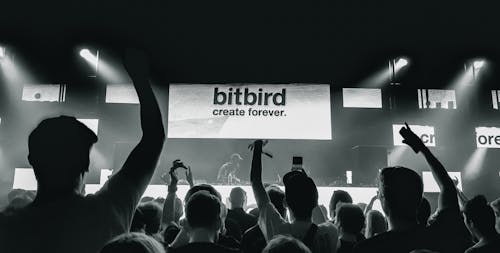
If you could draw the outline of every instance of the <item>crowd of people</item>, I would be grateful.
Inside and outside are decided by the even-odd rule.
[[[64,116],[43,120],[29,136],[29,162],[33,167],[38,184],[36,193],[15,189],[9,195],[9,206],[0,213],[0,252],[9,253],[41,252],[110,253],[189,253],[194,252],[219,253],[234,252],[253,253],[418,252],[500,252],[500,199],[489,203],[482,195],[467,200],[441,163],[407,125],[399,131],[406,144],[426,159],[440,188],[437,210],[432,214],[429,202],[423,196],[422,178],[414,170],[403,167],[386,167],[379,172],[378,193],[369,203],[355,203],[347,191],[334,191],[328,208],[318,204],[318,192],[315,182],[301,168],[294,168],[283,177],[284,192],[279,185],[262,183],[262,159],[267,141],[256,140],[249,147],[253,155],[249,170],[252,189],[257,203],[256,208],[246,208],[247,192],[236,186],[231,191],[228,205],[224,204],[221,195],[212,185],[194,183],[191,167],[176,159],[165,179],[169,190],[164,198],[141,198],[152,177],[165,140],[165,134],[160,110],[148,79],[148,64],[144,54],[135,50],[128,50],[124,58],[124,64],[133,82],[139,98],[142,136],[120,170],[96,193],[85,195],[83,191],[83,179],[88,170],[90,149],[98,138],[92,131],[73,117]],[[184,169],[190,188],[182,201],[177,195],[178,172]],[[384,213],[372,209],[375,200],[380,202]]]

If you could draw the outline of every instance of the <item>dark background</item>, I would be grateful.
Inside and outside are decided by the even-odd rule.
[[[1,196],[6,194],[13,177],[13,168],[26,166],[26,142],[29,131],[48,113],[68,113],[79,116],[100,118],[100,142],[97,147],[105,158],[91,169],[87,182],[96,183],[99,177],[97,167],[116,167],[116,142],[134,142],[139,138],[138,107],[134,105],[108,105],[104,103],[102,80],[87,79],[77,47],[86,46],[102,49],[103,58],[118,63],[121,48],[132,46],[143,48],[150,54],[154,80],[166,119],[168,99],[168,83],[229,83],[238,82],[261,83],[332,83],[333,141],[316,141],[284,140],[272,142],[270,147],[277,156],[267,165],[283,172],[289,168],[292,154],[301,154],[314,176],[326,184],[354,166],[351,148],[357,145],[374,145],[392,148],[392,124],[406,121],[434,125],[440,142],[435,150],[451,170],[460,171],[475,148],[474,126],[498,125],[500,113],[491,109],[490,89],[498,88],[500,39],[498,28],[500,18],[496,1],[295,1],[121,1],[9,1],[0,5],[0,42],[13,50],[18,61],[23,62],[41,83],[68,83],[67,103],[60,104],[23,103],[0,87],[0,112],[2,119],[0,134],[3,156]],[[194,165],[196,177],[211,180],[219,167],[234,151],[244,155],[242,177],[247,178],[250,154],[246,149],[249,140],[194,140],[168,140],[160,167],[166,167],[168,161],[181,157]],[[384,87],[384,93],[396,94],[397,106],[390,110],[386,107],[382,110],[342,109],[341,87],[354,87],[362,80],[387,64],[387,60],[402,55],[411,58],[411,66],[401,79],[401,87]],[[438,112],[417,110],[416,88],[446,88],[462,68],[464,62],[475,57],[484,57],[489,60],[488,73],[464,103],[458,100],[459,110]],[[498,151],[489,149],[481,176],[473,181],[464,183],[469,194],[484,192],[491,198],[499,196]],[[403,157],[404,163],[415,168],[426,168],[422,159],[414,158],[408,150]],[[266,176],[270,181],[275,174],[268,171]],[[152,183],[160,183],[156,177]]]

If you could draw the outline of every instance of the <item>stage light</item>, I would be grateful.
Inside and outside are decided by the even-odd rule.
[[[408,65],[408,60],[405,58],[399,58],[396,62],[395,66],[396,70],[397,71],[404,67]]]
[[[473,62],[473,65],[475,69],[479,69],[483,67],[485,65],[485,61],[483,60],[477,60]]]
[[[0,46],[0,59],[3,59],[5,56],[5,47]]]
[[[85,49],[80,50],[80,56],[86,60],[93,65],[97,67],[96,68],[97,70],[98,60],[98,52],[97,50],[97,55],[93,55],[90,51],[90,50],[85,48]]]

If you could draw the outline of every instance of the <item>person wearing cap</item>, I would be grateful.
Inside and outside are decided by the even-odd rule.
[[[234,182],[238,182],[238,184],[241,180],[236,176],[236,174],[239,169],[240,165],[240,161],[244,160],[243,159],[238,153],[235,153],[230,156],[230,160],[222,165],[219,170],[218,172],[217,179],[218,182],[231,184]]]
[[[267,242],[271,241],[275,235],[290,235],[302,241],[313,253],[336,252],[338,240],[338,231],[334,225],[326,220],[319,224],[312,223],[313,210],[318,210],[318,193],[317,188],[314,182],[305,172],[298,170],[292,171],[286,174],[283,178],[283,182],[285,186],[285,202],[290,211],[291,217],[290,222],[283,218],[277,210],[271,203],[262,182],[262,150],[264,143],[262,140],[256,140],[252,146],[253,154],[250,178],[254,194],[259,210],[258,224]]]
[[[36,197],[31,204],[11,214],[0,213],[0,244],[2,253],[48,252],[55,253],[96,253],[110,240],[116,236],[128,232],[137,205],[152,177],[165,140],[165,136],[160,109],[148,79],[148,64],[145,54],[136,50],[126,50],[124,64],[132,80],[140,102],[142,137],[120,170],[110,178],[100,190],[92,195],[83,195],[84,178],[89,169],[90,160],[89,156],[91,148],[98,139],[96,134],[74,117],[64,116],[43,120],[30,135],[28,142],[29,152],[28,159],[33,168],[38,185]]]

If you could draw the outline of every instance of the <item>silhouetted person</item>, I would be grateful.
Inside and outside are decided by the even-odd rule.
[[[348,253],[352,252],[355,244],[364,239],[364,237],[361,233],[365,223],[365,218],[363,210],[359,206],[351,204],[342,204],[337,208],[336,221],[336,225],[339,231],[339,242],[340,244],[337,251],[339,253]]]
[[[129,50],[125,55],[124,64],[133,82],[140,101],[142,136],[139,143],[130,154],[120,171],[113,175],[95,195],[82,196],[83,180],[90,164],[89,155],[92,145],[97,142],[97,136],[87,127],[73,117],[64,116],[43,120],[30,135],[28,140],[29,152],[28,159],[34,170],[38,185],[36,198],[30,205],[7,217],[0,215],[0,245],[2,253],[19,252],[58,252],[89,253],[98,252],[107,241],[120,234],[128,232],[134,211],[154,172],[165,139],[165,135],[159,108],[148,79],[148,64],[145,56],[137,51]]]
[[[318,194],[316,186],[312,179],[307,176],[303,171],[292,171],[288,173],[282,178],[285,186],[285,199],[286,203],[289,208],[292,222],[290,223],[285,220],[271,203],[262,183],[262,150],[264,143],[262,140],[258,140],[253,143],[253,156],[250,177],[254,194],[259,210],[258,224],[268,242],[276,235],[291,235],[300,240],[315,253],[325,252],[332,253],[336,252],[338,237],[337,230],[333,224],[327,221],[325,216],[323,223],[317,225],[312,222],[313,210],[321,212],[318,206]]]
[[[229,200],[232,207],[228,211],[226,222],[230,221],[234,221],[235,224],[239,227],[241,234],[242,234],[257,223],[257,217],[254,216],[245,212],[244,207],[246,204],[246,198],[247,200],[246,192],[240,187],[236,187],[231,190]]]
[[[188,203],[191,197],[195,194],[199,192],[204,192],[208,193],[213,196],[219,200],[221,206],[220,217],[223,225],[225,224],[225,220],[227,215],[227,209],[223,203],[222,205],[221,199],[222,199],[220,194],[213,186],[206,184],[198,184],[190,188],[186,194],[184,199],[184,203]],[[179,225],[181,226],[175,227],[169,226],[166,230],[170,229],[169,234],[176,234],[175,239],[167,246],[173,248],[178,248],[184,246],[189,243],[189,227],[186,216],[186,219],[180,220]],[[236,225],[233,227],[227,227],[221,226],[219,229],[217,238],[216,243],[224,247],[234,249],[239,249],[240,245],[239,242],[232,237],[227,235],[229,230],[232,231],[234,230],[238,232],[240,231]],[[187,206],[184,208],[187,209]]]
[[[127,233],[116,237],[106,244],[99,253],[165,253],[165,250],[162,244],[161,244],[151,237],[146,235],[142,233]]]
[[[388,230],[388,226],[387,221],[382,213],[376,210],[370,210],[366,215],[365,238],[370,238],[376,235],[387,231]]]
[[[495,229],[495,215],[493,209],[488,204],[484,196],[479,195],[468,201],[464,207],[464,220],[467,227],[471,233],[478,241],[475,245],[467,250],[466,253],[487,253],[500,252],[500,236]]]
[[[258,224],[256,224],[244,233],[241,242],[241,251],[244,253],[261,253],[266,246],[267,242]],[[285,195],[283,191],[279,188],[274,186],[267,186],[266,191],[272,204],[276,209],[280,213],[281,217],[286,217]]]
[[[182,246],[175,248],[170,248],[168,252],[181,253],[195,253],[199,252],[214,253],[224,253],[239,252],[238,250],[227,248],[216,243],[217,242],[219,233],[224,225],[224,222],[221,218],[221,211],[223,207],[218,198],[206,191],[200,191],[195,193],[191,196],[186,204],[186,221],[185,228],[187,231],[188,243]]]
[[[336,211],[338,207],[339,206],[343,203],[345,203],[352,204],[353,202],[352,198],[348,192],[341,190],[335,190],[332,195],[331,199],[330,200],[329,207],[330,217],[335,224],[334,218],[335,220]]]
[[[419,249],[427,249],[443,253],[448,252],[462,252],[468,247],[462,230],[463,224],[460,213],[455,185],[443,166],[424,144],[420,138],[406,125],[400,131],[405,143],[411,147],[416,153],[421,152],[431,167],[433,175],[441,190],[439,198],[439,214],[434,223],[426,227],[417,223],[417,210],[421,204],[423,192],[423,185],[421,177],[414,171],[403,167],[390,167],[382,169],[379,176],[379,197],[382,207],[388,218],[390,231],[379,234],[356,245],[354,252],[408,252]]]

